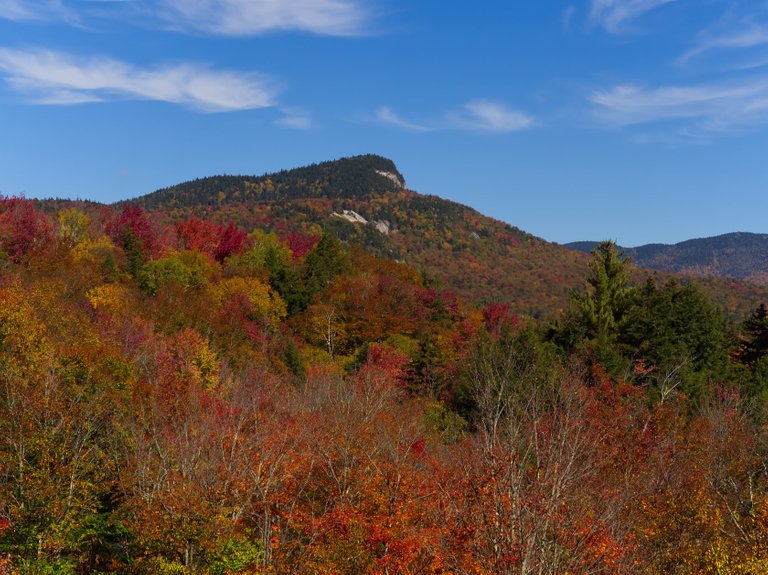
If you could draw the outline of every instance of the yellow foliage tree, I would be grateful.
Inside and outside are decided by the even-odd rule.
[[[86,298],[94,309],[98,311],[118,316],[125,314],[128,310],[129,306],[128,291],[125,286],[118,284],[104,284],[92,288],[86,292]]]
[[[234,277],[224,279],[209,286],[209,293],[216,306],[220,308],[232,297],[244,296],[253,308],[253,312],[262,323],[270,329],[277,330],[281,321],[286,315],[287,311],[285,303],[278,293],[259,279],[253,278]]]
[[[0,356],[0,364],[5,372],[6,376],[13,375],[28,377],[31,372],[38,372],[43,369],[50,355],[51,347],[45,334],[45,330],[43,325],[36,316],[35,309],[29,295],[21,284],[15,283],[10,287],[0,290],[0,348],[2,352]]]
[[[70,208],[61,210],[58,217],[58,236],[68,247],[73,247],[79,243],[86,239],[90,220],[89,216],[84,212],[75,208]]]

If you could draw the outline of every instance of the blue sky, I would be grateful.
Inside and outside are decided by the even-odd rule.
[[[0,0],[0,193],[33,197],[78,197],[108,202],[136,196],[195,177],[219,174],[259,174],[350,155],[377,153],[394,159],[412,189],[458,201],[554,242],[611,238],[624,245],[677,241],[735,231],[768,232],[765,219],[768,205],[768,2],[755,0],[482,0],[478,2],[381,0]]]

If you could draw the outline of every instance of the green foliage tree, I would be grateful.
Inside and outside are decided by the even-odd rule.
[[[602,341],[607,341],[614,337],[631,302],[631,290],[628,286],[628,278],[626,267],[628,259],[624,259],[614,243],[607,241],[601,243],[593,252],[593,259],[590,264],[592,275],[586,280],[590,288],[574,294],[574,299],[588,337]]]
[[[352,265],[349,255],[341,241],[327,230],[318,243],[306,257],[303,268],[297,269],[287,258],[281,245],[267,245],[263,253],[264,265],[268,271],[270,284],[281,296],[286,303],[289,315],[294,315],[306,309],[316,295],[328,288],[336,277],[352,271]]]
[[[291,253],[289,248],[283,244],[275,233],[265,233],[259,229],[249,234],[250,247],[241,253],[231,256],[226,263],[227,270],[233,275],[240,275],[258,277],[269,276],[281,267],[290,265]]]
[[[285,256],[280,249],[275,248],[266,250],[264,257],[264,265],[269,275],[269,282],[272,288],[277,291],[286,303],[288,314],[292,316],[306,308],[309,299],[306,287],[302,280],[300,269],[293,265],[289,256]]]
[[[625,362],[622,358],[616,345],[618,334],[623,327],[626,314],[632,304],[633,290],[628,284],[627,262],[629,258],[623,258],[615,243],[605,240],[595,248],[590,266],[591,273],[583,289],[571,291],[571,307],[565,319],[564,326],[558,330],[555,339],[571,352],[581,344],[588,348],[591,359],[602,364],[615,374],[625,367]]]
[[[745,321],[741,322],[738,348],[733,355],[735,361],[745,367],[743,392],[751,406],[753,413],[760,420],[764,421],[768,416],[768,310],[762,302]]]
[[[183,288],[200,288],[208,282],[213,264],[200,254],[195,252],[173,254],[159,259],[150,261],[144,264],[137,273],[137,281],[142,291],[155,296],[163,284],[173,283]]]
[[[762,358],[768,354],[768,310],[762,302],[747,319],[742,323],[741,328],[742,337],[741,344],[736,356],[739,362],[747,365],[752,366]]]
[[[642,370],[648,372],[640,378],[654,385],[662,396],[675,388],[694,400],[706,396],[710,381],[723,381],[728,379],[729,363],[727,348],[728,341],[725,321],[720,311],[710,302],[696,283],[671,280],[659,289],[651,278],[642,289],[637,290],[633,305],[626,315],[624,325],[618,337],[618,342],[626,357],[644,362]]]
[[[310,297],[318,293],[328,287],[333,279],[337,276],[352,271],[348,255],[341,241],[330,232],[326,232],[312,251],[308,254],[305,262],[303,279]]]
[[[448,388],[449,382],[446,371],[447,364],[446,351],[435,333],[429,331],[419,340],[417,351],[406,369],[406,380],[412,392],[434,398],[440,398]]]

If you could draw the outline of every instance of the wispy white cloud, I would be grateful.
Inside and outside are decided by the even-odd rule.
[[[308,130],[312,128],[313,124],[311,118],[304,116],[285,116],[275,121],[276,124],[285,127],[298,130]]]
[[[299,130],[307,130],[312,128],[314,124],[311,116],[307,111],[295,108],[284,108],[280,110],[284,115],[275,121],[276,124],[281,126]]]
[[[661,6],[678,0],[591,0],[590,21],[595,25],[601,26],[610,33],[619,33],[624,30],[625,25],[636,18]]]
[[[623,85],[592,93],[589,99],[595,107],[595,113],[601,120],[617,127],[666,123],[671,122],[680,133],[691,134],[712,134],[744,130],[768,124],[768,76],[757,76],[752,78],[686,86],[663,86],[649,89],[633,85]]]
[[[425,132],[432,131],[436,128],[407,120],[403,118],[396,113],[389,107],[381,107],[376,111],[375,116],[377,120],[383,123],[395,126],[408,131],[419,132]]]
[[[353,36],[367,33],[374,15],[368,8],[370,0],[0,0],[0,18],[21,21],[58,19],[76,23],[94,16],[101,18],[129,16],[132,20],[145,25],[157,25],[181,32],[232,37],[254,36],[277,31],[301,31],[328,36]],[[97,7],[112,3],[116,7],[107,13]],[[120,3],[126,7],[127,12],[119,8]]]
[[[56,18],[71,19],[72,15],[71,11],[65,7],[61,0],[0,0],[0,19],[16,21],[23,21],[46,20]]]
[[[375,116],[376,121],[414,132],[425,132],[443,130],[457,130],[493,134],[504,134],[524,130],[532,127],[535,123],[533,117],[516,110],[511,109],[500,103],[484,100],[474,100],[463,105],[460,109],[447,112],[441,117],[435,120],[418,122],[404,118],[388,107],[381,107],[376,111]]]
[[[323,35],[340,36],[350,36],[362,34],[369,24],[370,15],[360,0],[156,0],[152,3],[155,14],[172,27],[184,31],[192,31],[224,36],[252,36],[274,31],[297,30]]]
[[[724,8],[705,27],[691,33],[691,48],[673,61],[690,78],[700,78],[677,83],[658,82],[654,86],[649,78],[596,90],[587,96],[595,117],[605,125],[627,128],[635,141],[677,142],[710,141],[716,136],[744,132],[768,127],[768,80],[766,50],[768,46],[768,6],[765,2],[737,3],[724,0],[714,0],[712,4],[720,4]],[[623,24],[640,15],[676,0],[591,0],[593,20],[613,32],[624,30]],[[693,60],[707,55],[706,65],[694,65]]]
[[[750,23],[733,30],[729,30],[718,34],[709,33],[702,35],[702,38],[695,47],[685,53],[678,59],[678,63],[687,63],[692,59],[707,52],[724,49],[729,50],[748,49],[768,45],[768,24]]]
[[[220,112],[268,107],[274,105],[275,85],[271,80],[257,74],[217,70],[189,63],[150,68],[139,68],[118,60],[103,58],[80,58],[64,53],[46,50],[27,51],[0,49],[0,75],[12,88],[21,93],[32,103],[62,105],[123,99],[152,100],[173,103],[208,112]]]
[[[576,6],[573,4],[569,4],[561,13],[561,18],[560,16],[561,23],[566,30],[570,30],[573,20],[576,14],[577,10]]]
[[[486,100],[475,100],[463,105],[463,112],[451,115],[457,126],[476,131],[492,133],[509,133],[528,129],[535,123],[532,117],[516,110],[510,109],[502,104]]]
[[[33,19],[35,16],[35,11],[25,3],[21,2],[21,0],[0,0],[0,17],[10,20],[24,20]]]

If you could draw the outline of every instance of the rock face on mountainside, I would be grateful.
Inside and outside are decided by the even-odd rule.
[[[764,284],[768,284],[768,234],[738,232],[718,236],[689,240],[675,244],[650,244],[633,248],[622,248],[625,255],[630,256],[635,264],[645,268],[705,277],[714,276],[736,278]],[[588,254],[596,246],[598,242],[574,242],[565,246]]]
[[[568,305],[570,289],[581,287],[588,271],[587,255],[534,236],[508,224],[483,215],[471,208],[433,195],[423,195],[407,189],[404,178],[392,160],[374,155],[362,155],[259,176],[216,176],[194,180],[154,192],[131,201],[171,219],[182,220],[193,216],[232,222],[248,230],[259,229],[275,232],[282,236],[318,236],[327,228],[349,244],[358,244],[378,255],[409,263],[423,271],[425,284],[443,286],[480,305],[495,302],[509,303],[513,312],[539,317],[552,315]],[[707,288],[715,300],[736,315],[750,309],[763,293],[751,287],[711,279]],[[642,282],[648,273],[636,269],[634,279]]]

